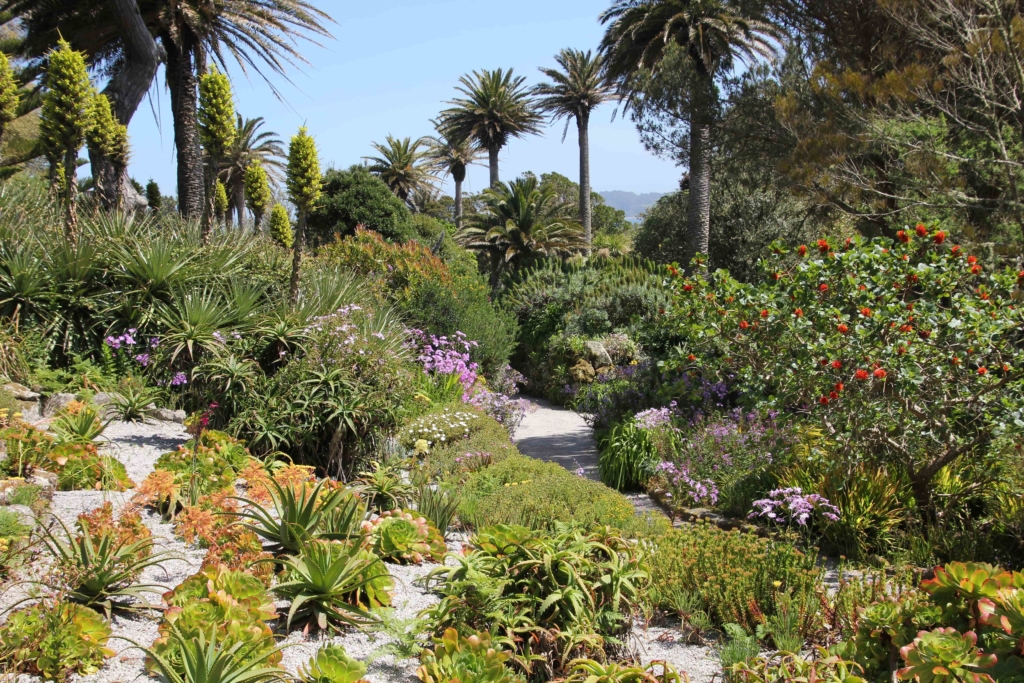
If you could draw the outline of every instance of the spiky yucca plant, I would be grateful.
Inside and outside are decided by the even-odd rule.
[[[65,231],[69,241],[76,245],[78,240],[77,213],[75,205],[77,158],[90,125],[93,87],[89,77],[84,56],[71,48],[67,41],[60,40],[55,48],[48,53],[44,84],[45,90],[40,119],[40,139],[50,164],[51,184],[63,202],[65,213]]]
[[[229,78],[212,66],[210,71],[202,76],[199,83],[199,102],[198,119],[200,139],[207,156],[206,196],[207,202],[203,217],[203,242],[207,243],[212,227],[213,219],[217,212],[217,201],[220,190],[216,186],[220,162],[230,151],[235,139],[236,132],[234,104]],[[225,191],[224,199],[225,211],[227,202]]]
[[[254,231],[259,231],[262,224],[263,217],[272,200],[271,191],[266,171],[260,161],[253,161],[247,168],[245,174],[245,200],[248,207],[254,214]]]
[[[287,672],[278,667],[270,665],[270,659],[282,649],[262,650],[263,644],[258,641],[247,643],[238,642],[228,648],[217,641],[216,631],[211,631],[209,637],[203,633],[194,638],[173,626],[168,637],[174,640],[181,654],[181,665],[177,666],[151,649],[143,648],[153,663],[153,674],[162,683],[283,683],[289,680]]]
[[[305,238],[306,219],[309,211],[313,208],[321,193],[321,176],[318,155],[315,142],[305,127],[301,127],[290,143],[287,171],[287,185],[290,197],[298,212],[298,219],[295,231],[293,250],[293,264],[289,292],[289,299],[292,306],[298,304],[300,267]]]

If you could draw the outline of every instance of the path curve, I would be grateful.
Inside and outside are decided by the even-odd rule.
[[[555,405],[545,400],[531,397],[521,397],[531,404],[515,434],[514,442],[522,454],[544,461],[556,463],[571,471],[583,470],[584,476],[598,481],[598,451],[592,428],[578,413]]]

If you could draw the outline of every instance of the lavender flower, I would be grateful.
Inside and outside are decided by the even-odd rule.
[[[172,378],[170,382],[170,386],[181,386],[187,384],[188,380],[186,374],[183,372],[177,372]]]
[[[753,509],[749,515],[750,518],[762,517],[774,522],[783,523],[790,523],[795,522],[801,526],[806,526],[816,513],[827,521],[832,522],[839,520],[840,510],[826,498],[818,494],[804,494],[799,486],[771,491],[768,498],[754,501]]]

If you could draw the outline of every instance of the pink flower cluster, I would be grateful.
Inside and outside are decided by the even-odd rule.
[[[718,488],[711,479],[694,479],[685,465],[679,466],[666,460],[655,467],[655,472],[666,479],[672,489],[672,495],[678,499],[683,498],[695,505],[716,505],[719,494]]]
[[[673,400],[668,407],[648,409],[636,414],[634,419],[638,427],[649,430],[668,425],[671,425],[673,417],[676,411],[677,403]]]
[[[754,510],[749,514],[749,518],[762,517],[771,521],[785,524],[795,522],[801,526],[805,526],[816,513],[826,520],[832,522],[839,520],[840,510],[826,498],[818,494],[804,494],[799,486],[769,491],[769,498],[753,501]]]
[[[429,335],[420,330],[410,330],[410,334],[417,340],[418,361],[422,364],[425,373],[446,375],[455,374],[459,375],[460,382],[467,390],[476,383],[478,364],[470,360],[470,350],[477,346],[477,342],[469,340],[463,332],[456,332],[453,337]]]

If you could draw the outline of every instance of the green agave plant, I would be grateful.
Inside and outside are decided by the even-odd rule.
[[[366,672],[366,665],[348,656],[343,647],[339,645],[328,645],[323,647],[309,660],[308,664],[299,668],[297,679],[303,683],[356,683],[362,680]]]
[[[275,551],[293,554],[302,550],[307,543],[316,537],[319,530],[338,506],[349,500],[349,493],[342,489],[321,493],[329,480],[323,480],[311,489],[307,486],[292,487],[282,486],[276,480],[270,479],[273,513],[255,502],[242,498],[237,498],[249,507],[233,515],[251,522],[242,525],[263,539],[271,543]]]
[[[290,679],[284,670],[270,664],[271,659],[280,653],[281,647],[267,649],[262,641],[239,642],[229,645],[219,642],[215,630],[210,635],[200,630],[197,635],[187,634],[172,625],[168,638],[174,642],[176,652],[180,653],[180,663],[173,663],[157,652],[144,648],[152,663],[152,672],[161,683],[284,683]]]
[[[74,443],[87,444],[91,443],[101,435],[109,424],[111,420],[101,420],[96,410],[90,406],[84,406],[73,412],[64,412],[51,422],[51,430],[57,435],[57,443]]]
[[[420,658],[421,664],[416,671],[416,675],[422,683],[511,683],[523,681],[522,677],[513,672],[505,666],[505,662],[511,657],[511,653],[497,649],[492,645],[491,636],[486,633],[476,633],[464,638],[453,628],[448,628],[441,638],[434,639],[435,645],[434,650],[424,649],[421,653]]]
[[[307,631],[314,627],[323,630],[344,625],[360,628],[376,621],[375,617],[357,604],[356,595],[381,576],[372,569],[381,563],[380,559],[363,552],[356,546],[335,542],[317,540],[307,544],[298,556],[285,559],[283,580],[272,589],[276,594],[292,602],[287,617],[287,627],[291,628],[292,622],[304,622]]]
[[[998,659],[993,655],[986,655],[977,649],[977,635],[972,631],[961,634],[953,628],[939,628],[932,631],[922,631],[912,643],[900,649],[900,654],[907,666],[898,671],[898,679],[903,680],[913,680],[919,683],[994,683],[991,676],[978,670],[993,667]]]

